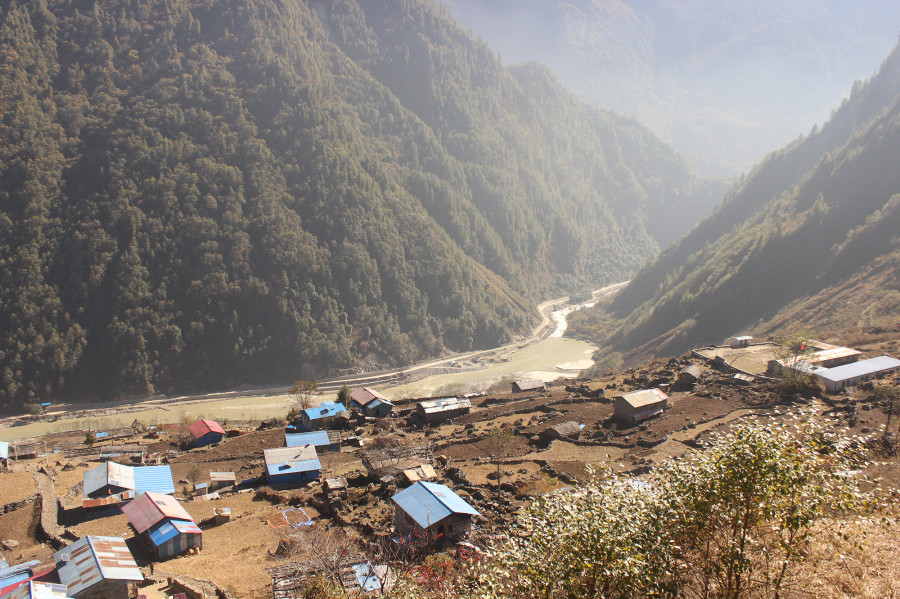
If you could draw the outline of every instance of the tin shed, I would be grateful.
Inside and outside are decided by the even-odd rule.
[[[668,396],[657,388],[628,393],[615,399],[614,406],[614,419],[627,424],[634,424],[662,413],[667,406]]]
[[[54,554],[54,558],[61,583],[67,586],[69,594],[75,599],[127,599],[129,595],[129,585],[143,581],[143,576],[138,568],[130,551],[121,537],[86,536]]]

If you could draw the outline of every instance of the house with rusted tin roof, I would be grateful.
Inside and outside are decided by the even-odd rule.
[[[54,558],[61,583],[67,586],[69,595],[75,599],[126,599],[133,594],[130,588],[144,579],[123,539],[119,537],[87,536],[54,553]]]

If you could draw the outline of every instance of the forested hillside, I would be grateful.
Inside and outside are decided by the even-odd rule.
[[[430,0],[383,3],[373,0],[16,0],[0,6],[0,403],[12,407],[37,398],[106,396],[219,388],[241,382],[288,381],[356,365],[400,364],[442,351],[495,345],[529,329],[534,301],[544,294],[624,278],[657,251],[658,243],[679,236],[713,204],[716,190],[694,176],[682,158],[633,121],[587,108],[565,93],[545,69],[532,65],[506,70],[488,47],[474,39]]]
[[[642,349],[647,353],[672,354],[697,344],[721,341],[724,336],[743,331],[766,333],[792,327],[818,331],[896,324],[900,319],[900,185],[900,51],[895,49],[872,80],[858,86],[825,126],[763,161],[725,200],[712,215],[642,270],[613,301],[610,316],[620,324],[606,339],[611,345],[624,350]],[[580,316],[575,327],[586,335],[592,327],[592,318],[587,314]]]

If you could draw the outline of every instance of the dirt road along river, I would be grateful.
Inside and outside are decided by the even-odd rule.
[[[564,337],[567,316],[572,310],[592,304],[601,296],[614,293],[627,283],[619,283],[594,291],[593,300],[576,305],[568,304],[568,297],[550,300],[539,305],[543,321],[528,338],[498,348],[455,355],[376,375],[363,375],[320,382],[320,387],[329,391],[317,395],[317,401],[333,400],[340,385],[346,383],[351,387],[368,384],[376,387],[389,398],[420,397],[476,391],[519,378],[536,378],[547,381],[562,377],[574,377],[581,370],[591,365],[590,356],[596,348],[585,342]],[[284,416],[290,406],[290,398],[285,387],[258,388],[196,396],[157,398],[87,406],[78,404],[61,406],[48,414],[46,420],[18,426],[0,428],[0,441],[10,441],[70,430],[100,430],[128,426],[136,419],[146,424],[175,423],[202,417],[223,421],[251,421]],[[89,416],[78,416],[85,408],[92,408]]]

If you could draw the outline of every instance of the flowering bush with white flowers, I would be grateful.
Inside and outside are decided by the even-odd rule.
[[[685,597],[782,597],[794,566],[803,559],[808,542],[819,526],[835,520],[825,517],[863,510],[871,497],[860,471],[865,465],[864,440],[847,436],[808,414],[797,414],[784,421],[741,423],[681,460],[671,461],[644,481],[618,477],[595,477],[571,492],[538,499],[522,513],[516,528],[494,548],[494,556],[477,572],[467,592],[474,597],[540,598]]]

